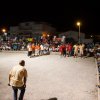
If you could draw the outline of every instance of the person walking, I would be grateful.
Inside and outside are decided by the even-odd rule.
[[[9,81],[8,85],[11,86],[12,86],[13,92],[13,100],[18,100],[16,99],[20,100],[24,100],[23,99],[25,92],[27,77],[27,71],[25,67],[24,67],[25,65],[25,61],[23,60],[22,59],[19,63],[19,65],[14,66],[9,73]],[[19,97],[17,97],[18,91],[19,89],[20,91]]]

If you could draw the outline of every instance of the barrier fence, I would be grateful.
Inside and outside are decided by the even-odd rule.
[[[96,64],[97,76],[97,82],[98,94],[98,100],[100,100],[100,57],[95,59]]]

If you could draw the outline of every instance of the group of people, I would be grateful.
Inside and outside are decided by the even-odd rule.
[[[59,52],[60,52],[60,55],[65,57],[69,57],[72,56],[76,58],[79,57],[88,56],[86,57],[90,56],[93,56],[95,51],[94,48],[95,47],[90,47],[87,45],[83,43],[77,44],[79,43],[74,44],[70,43],[66,43],[58,44],[58,47],[57,45],[55,49],[55,46],[53,44],[51,45],[47,43],[45,44],[40,44],[28,43],[27,47],[28,55],[31,59],[32,56],[38,56],[43,55],[49,52],[49,53],[52,52],[56,52],[54,51]]]
[[[60,45],[59,49],[60,53],[60,55],[66,57],[67,55],[67,57],[71,56],[78,57],[78,56],[83,57],[84,53],[84,51],[85,45],[83,44],[75,44],[73,45],[69,43],[68,44],[64,44]]]
[[[27,48],[28,52],[28,56],[31,58],[33,56],[38,56],[46,54],[49,50],[49,45],[48,44],[42,45],[44,44],[35,44],[30,42],[29,44],[28,42]]]

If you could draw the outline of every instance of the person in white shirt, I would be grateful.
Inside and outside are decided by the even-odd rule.
[[[11,86],[12,86],[13,92],[13,97],[14,99],[12,100],[17,100],[17,99],[18,97],[17,98],[18,90],[20,90],[20,92],[19,99],[18,100],[24,100],[23,99],[24,95],[26,86],[27,76],[27,71],[25,67],[24,68],[25,64],[25,61],[23,60],[22,59],[19,63],[19,65],[14,66],[11,70],[9,74],[9,81],[8,85]]]

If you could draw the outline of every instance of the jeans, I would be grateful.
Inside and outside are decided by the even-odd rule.
[[[24,95],[25,91],[25,87],[24,86],[20,87],[16,87],[12,86],[13,92],[13,96],[14,100],[17,100],[18,97],[17,98],[18,92],[18,90],[20,90],[19,99],[18,100],[23,100]]]

